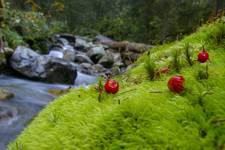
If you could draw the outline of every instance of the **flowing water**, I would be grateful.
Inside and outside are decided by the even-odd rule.
[[[64,89],[68,88],[68,85],[64,85],[50,84],[35,82],[22,79],[18,79],[16,78],[3,75],[0,75],[0,87],[10,91],[15,94],[15,97],[9,100],[0,101],[0,150],[5,150],[8,143],[14,140],[29,123],[32,119],[34,117],[50,102],[56,98],[56,97],[48,93],[48,89]],[[79,72],[77,77],[75,87],[82,85],[82,86],[86,86],[96,81],[96,77],[91,76],[80,73]]]

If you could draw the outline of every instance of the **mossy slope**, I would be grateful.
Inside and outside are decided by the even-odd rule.
[[[179,73],[172,71],[168,74],[161,76],[161,78],[154,81],[149,81],[144,65],[148,55],[143,55],[136,63],[138,66],[130,70],[123,75],[117,78],[120,82],[121,89],[119,93],[115,95],[108,95],[104,93],[102,103],[98,103],[98,94],[93,85],[88,89],[77,89],[53,102],[42,112],[38,116],[16,141],[9,145],[9,150],[72,150],[107,149],[114,150],[125,149],[134,150],[167,149],[191,149],[195,150],[206,149],[224,149],[225,145],[225,106],[225,48],[225,40],[223,39],[225,28],[223,19],[211,24],[203,26],[195,33],[181,40],[167,45],[159,46],[151,50],[151,57],[158,67],[171,64],[171,56],[173,51],[180,50],[181,65],[182,67]],[[184,57],[184,44],[189,42],[194,52],[194,60],[203,43],[208,50],[210,56],[209,71],[209,78],[204,80],[198,79],[197,71],[206,66],[196,63],[192,66],[189,66]],[[186,92],[181,95],[177,95],[170,92],[167,88],[167,82],[170,77],[176,74],[182,74],[186,80]]]

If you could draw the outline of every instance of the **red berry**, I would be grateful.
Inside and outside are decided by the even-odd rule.
[[[184,90],[184,84],[185,80],[183,76],[173,76],[173,78],[172,76],[168,82],[168,87],[172,92],[177,93],[182,93]]]
[[[203,52],[202,50],[198,55],[198,60],[200,63],[204,63],[209,59],[209,55],[207,51],[204,49],[203,48]]]
[[[108,93],[116,94],[119,90],[119,84],[116,80],[109,79],[108,81],[107,79],[107,83],[106,81],[104,88],[105,86],[105,91]]]

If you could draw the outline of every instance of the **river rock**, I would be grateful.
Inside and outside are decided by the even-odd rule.
[[[81,38],[77,38],[76,41],[76,42],[75,46],[79,46],[86,47],[86,46],[88,42]]]
[[[97,64],[92,66],[92,70],[93,74],[101,74],[107,71],[107,69],[105,69],[101,64]]]
[[[71,44],[75,44],[76,40],[75,36],[72,34],[65,33],[58,35],[58,36],[65,39]]]
[[[106,53],[103,46],[95,46],[97,47],[92,47],[88,52],[87,54],[91,59],[94,63],[97,63]]]
[[[111,39],[110,38],[100,34],[98,35],[94,38],[95,43],[96,42],[100,42],[101,43],[107,42],[111,42],[115,41]]]
[[[0,100],[5,100],[10,99],[14,97],[14,94],[9,91],[2,88],[0,88]]]
[[[108,70],[106,69],[102,66],[103,65],[97,64],[93,65],[88,63],[82,63],[79,68],[79,70],[80,72],[85,74],[97,76],[96,75],[102,74]]]
[[[68,50],[64,50],[63,55],[63,59],[66,60],[73,62],[75,59],[75,51],[71,49],[66,49]]]
[[[76,39],[75,49],[82,52],[87,52],[90,48],[94,46],[92,42],[90,40],[83,37],[81,37],[77,36]]]
[[[104,67],[107,68],[111,68],[113,66],[114,62],[114,58],[113,53],[112,53],[109,51],[107,51],[103,57],[99,60],[98,64],[100,64]]]
[[[75,58],[75,62],[81,64],[81,63],[85,63],[94,64],[90,58],[84,53],[80,53],[76,54]]]
[[[70,87],[66,89],[49,89],[48,92],[49,93],[55,96],[61,96],[67,94],[69,91],[70,93]]]
[[[80,66],[78,67],[78,71],[80,71],[82,73],[90,75],[94,75],[93,71],[92,70],[92,64],[88,63],[84,63],[80,64]]]
[[[55,58],[58,58],[73,62],[75,59],[75,53],[74,49],[66,49],[58,48],[54,48],[54,49],[50,51],[48,55]]]
[[[89,63],[82,63],[80,66],[81,68],[90,69],[92,65]]]
[[[113,53],[114,61],[114,66],[118,66],[119,67],[124,65],[122,61],[122,58],[120,53]]]
[[[58,58],[59,58],[63,59],[64,55],[63,52],[54,50],[51,50],[48,55],[51,57]]]
[[[113,66],[111,70],[111,73],[113,76],[118,75],[121,73],[121,70],[119,66]]]
[[[10,61],[12,68],[18,72],[26,77],[52,83],[56,83],[73,84],[75,80],[77,75],[77,71],[76,70],[77,66],[75,64],[65,60],[52,57],[45,55],[40,55],[32,50],[28,48],[20,46],[19,45],[15,51],[10,60]]]
[[[55,42],[62,45],[69,45],[69,41],[67,39],[59,37],[56,37]]]

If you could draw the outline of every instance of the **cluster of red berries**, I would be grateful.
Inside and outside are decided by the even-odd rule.
[[[168,83],[168,87],[170,90],[171,91],[175,93],[179,93],[179,94],[184,92],[185,86],[184,88],[185,78],[183,76],[179,75],[180,76],[174,76],[169,79]],[[116,80],[110,79],[108,79],[105,84],[104,87],[105,91],[108,93],[112,94],[116,94],[119,90],[119,84]],[[204,63],[209,59],[209,55],[207,51],[206,51],[203,46],[203,50],[198,54],[198,60],[200,63]],[[160,69],[160,73],[167,73],[169,72],[169,68],[167,67]]]
[[[173,76],[173,78],[172,76],[168,82],[168,87],[170,90],[171,91],[175,93],[183,93],[184,91],[184,86],[185,80],[183,76]],[[199,52],[198,56],[198,60],[200,63],[204,63],[209,59],[209,55],[207,51],[206,51],[203,46],[203,50],[200,52]]]

